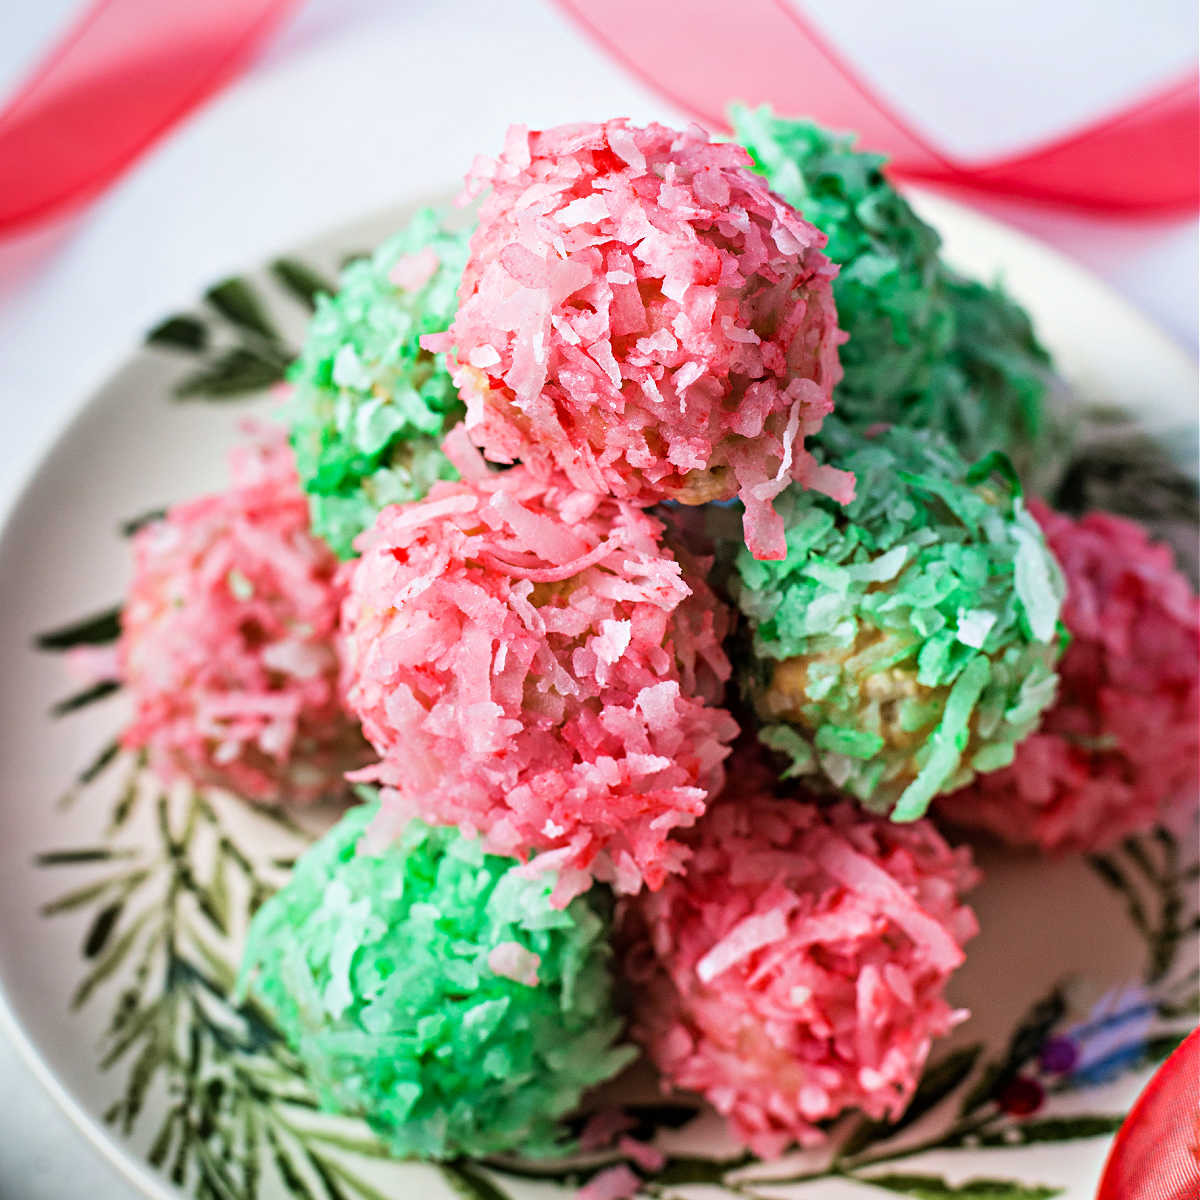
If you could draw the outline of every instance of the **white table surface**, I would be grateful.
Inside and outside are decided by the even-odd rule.
[[[57,228],[0,245],[0,358],[5,386],[0,406],[0,509],[6,506],[65,418],[159,315],[192,296],[204,283],[317,231],[386,205],[400,195],[442,190],[462,173],[475,151],[497,149],[509,121],[539,124],[612,115],[678,120],[668,105],[626,76],[543,0],[310,0],[245,77],[174,133],[85,214]],[[870,0],[809,0],[805,7],[870,78],[948,149],[963,154],[997,152],[1060,131],[1184,69],[1196,55],[1195,6],[1187,0],[988,0],[911,0],[901,7]],[[1195,221],[1141,222],[1097,220],[1027,207],[991,204],[988,211],[1058,246],[1114,285],[1194,353],[1197,322],[1197,227]],[[57,1111],[9,1040],[0,1033],[0,1200],[127,1200],[133,1191]],[[0,97],[12,86],[80,5],[80,0],[0,0]]]

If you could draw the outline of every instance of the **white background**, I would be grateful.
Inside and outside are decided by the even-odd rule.
[[[400,195],[440,192],[460,176],[475,151],[496,149],[510,120],[537,125],[620,114],[671,120],[672,109],[622,73],[543,0],[309,0],[244,77],[159,146],[98,203],[63,226],[0,245],[0,507],[5,506],[65,417],[153,321],[213,279],[319,230],[386,205]],[[949,0],[805,0],[804,7],[866,76],[947,150],[965,155],[1001,152],[1068,129],[1188,68],[1196,57],[1196,9],[1190,0]],[[1051,242],[1101,274],[1194,353],[1197,319],[1197,229],[1194,220],[1150,223],[1088,219],[1050,210],[992,204],[989,211]],[[0,1200],[125,1200],[131,1190],[68,1125],[0,1034]],[[80,7],[79,0],[0,0],[0,97],[5,96]]]

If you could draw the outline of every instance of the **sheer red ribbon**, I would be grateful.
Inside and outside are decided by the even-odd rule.
[[[808,116],[826,125],[859,132],[862,146],[888,154],[895,174],[931,183],[1112,214],[1152,215],[1189,212],[1200,207],[1200,73],[1194,73],[1134,105],[1071,134],[1024,153],[979,163],[962,162],[938,151],[870,89],[787,0],[662,0],[558,0],[559,6],[644,82],[711,128],[727,128],[724,115],[728,102],[769,103],[782,114]]]
[[[155,0],[98,0],[42,63],[0,115],[0,236],[63,213],[99,193],[162,134],[236,74],[296,0],[190,0],[178,4]]]
[[[913,179],[1111,213],[1150,215],[1200,208],[1200,108],[1195,75],[1114,116],[1027,153],[985,163],[963,163],[942,154],[883,103],[785,0],[688,0],[685,37],[681,37],[678,0],[557,0],[563,7],[636,74],[712,127],[721,128],[726,101],[769,102],[782,112],[807,114],[829,125],[858,130],[865,146],[889,153],[896,171]],[[0,115],[0,236],[66,212],[97,194],[173,124],[231,79],[296,0],[201,0],[169,5],[161,0],[98,0],[76,27],[52,52]]]

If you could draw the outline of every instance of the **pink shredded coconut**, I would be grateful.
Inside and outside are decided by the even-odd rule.
[[[669,879],[659,892],[623,900],[617,918],[626,974],[634,992],[633,1033],[662,1073],[664,1086],[700,1092],[729,1120],[734,1133],[762,1157],[776,1157],[795,1141],[817,1145],[823,1136],[816,1123],[856,1106],[875,1118],[899,1115],[911,1097],[933,1039],[966,1017],[943,998],[947,979],[963,960],[962,944],[977,931],[975,917],[959,896],[977,880],[966,849],[951,849],[926,820],[899,826],[842,801],[823,806],[805,797],[772,795],[773,775],[748,748],[730,763],[728,787],[686,838],[693,853],[685,876]]]
[[[1076,521],[1035,501],[1030,505],[1065,573],[1068,587],[1062,616],[1072,638],[1059,665],[1059,697],[1038,731],[1019,745],[1012,766],[978,777],[970,787],[940,800],[941,812],[956,823],[986,829],[1010,843],[1036,845],[1052,853],[1101,851],[1132,833],[1151,828],[1184,804],[1196,810],[1200,777],[1200,601],[1175,565],[1169,547],[1152,542],[1142,528],[1127,519],[1095,511]]]
[[[665,1153],[649,1143],[638,1140],[630,1136],[622,1136],[618,1142],[618,1149],[632,1163],[649,1173],[654,1173],[661,1170],[666,1161]]]
[[[719,705],[730,668],[721,646],[730,618],[695,570],[687,569],[662,541],[662,524],[630,503],[576,490],[562,479],[545,482],[520,466],[434,487],[424,501],[387,508],[360,541],[343,612],[348,702],[382,761],[362,774],[385,785],[384,810],[399,821],[416,812],[427,820],[485,834],[489,851],[523,858],[538,851],[530,869],[557,869],[556,903],[564,904],[597,877],[628,893],[680,869],[686,852],[671,832],[694,821],[724,777],[722,764],[737,726]]]
[[[579,1137],[579,1150],[586,1152],[609,1148],[614,1144],[619,1136],[637,1127],[638,1122],[625,1110],[618,1108],[606,1108],[593,1113],[588,1117]]]
[[[303,803],[345,791],[342,773],[364,762],[365,743],[340,705],[335,633],[341,595],[335,584],[336,558],[308,529],[308,511],[283,431],[255,430],[255,441],[238,446],[231,457],[232,486],[226,491],[174,506],[165,517],[140,530],[133,541],[134,574],[123,613],[117,667],[134,700],[135,716],[122,738],[125,747],[146,749],[152,767],[165,779],[185,778],[201,785],[222,786],[257,802]]]
[[[537,986],[540,963],[540,956],[518,943],[512,941],[500,943],[492,948],[488,956],[488,966],[496,974],[531,987]]]
[[[555,467],[580,488],[645,503],[671,497],[689,505],[739,496],[745,505],[745,537],[757,557],[784,557],[784,529],[772,501],[792,479],[848,501],[854,490],[851,476],[815,463],[803,444],[832,409],[831,390],[840,377],[837,324],[831,286],[836,269],[821,251],[827,238],[750,173],[748,152],[732,143],[713,143],[698,126],[681,133],[656,124],[640,129],[620,120],[535,131],[513,126],[498,160],[478,159],[468,179],[468,196],[488,188],[460,292],[460,308],[449,333],[425,339],[429,348],[452,350],[470,435],[494,462],[524,461],[543,478]]]
[[[641,1180],[628,1165],[620,1164],[600,1171],[586,1184],[577,1190],[577,1200],[632,1200],[637,1194],[641,1186]]]

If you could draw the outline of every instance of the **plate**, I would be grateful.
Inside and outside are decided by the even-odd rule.
[[[126,701],[101,687],[72,691],[70,666],[109,635],[129,571],[128,530],[164,505],[222,485],[224,456],[244,418],[270,412],[272,387],[303,331],[312,289],[347,257],[374,245],[412,210],[410,206],[364,220],[211,288],[189,311],[168,315],[78,412],[22,493],[0,538],[0,606],[3,610],[0,751],[7,787],[0,818],[7,868],[0,876],[0,975],[6,1019],[38,1075],[87,1136],[148,1196],[355,1200],[412,1195],[522,1200],[578,1185],[604,1164],[589,1159],[533,1171],[521,1162],[424,1165],[389,1161],[362,1123],[318,1114],[294,1060],[267,1027],[229,998],[248,913],[331,815],[255,811],[228,794],[162,788],[114,744]],[[667,1156],[667,1168],[644,1188],[664,1200],[721,1191],[744,1200],[885,1195],[1085,1199],[1093,1194],[1111,1136],[1151,1071],[1195,1021],[1195,839],[1160,834],[1134,840],[1108,856],[1048,863],[1025,853],[978,848],[987,879],[973,898],[983,928],[950,994],[975,1014],[935,1051],[913,1104],[897,1126],[878,1127],[851,1116],[838,1132],[849,1140],[838,1163],[818,1151],[762,1165],[741,1160],[702,1106],[685,1097],[665,1102],[637,1075],[616,1091]],[[919,193],[918,206],[944,233],[948,257],[967,271],[1003,280],[1029,308],[1059,363],[1084,446],[1066,478],[1073,495],[1144,518],[1186,550],[1195,540],[1195,367],[1172,343],[1096,281],[1053,252],[946,200]]]

